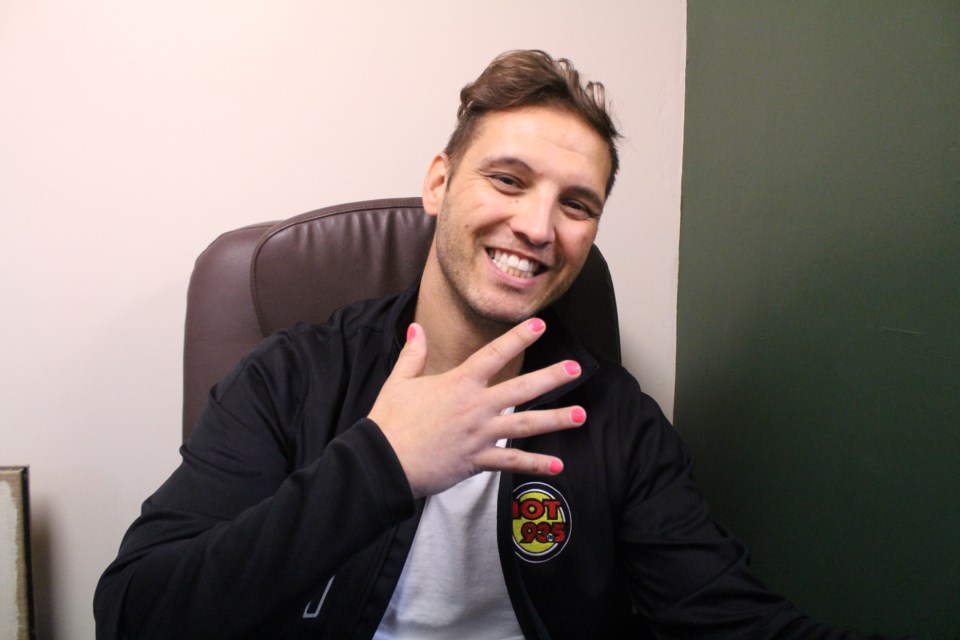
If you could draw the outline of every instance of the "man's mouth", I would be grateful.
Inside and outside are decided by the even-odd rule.
[[[523,278],[531,278],[545,269],[544,265],[538,262],[498,249],[488,249],[488,253],[496,267],[503,272],[514,277]]]

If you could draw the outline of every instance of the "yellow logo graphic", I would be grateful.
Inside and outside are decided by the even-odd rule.
[[[519,557],[531,562],[543,562],[557,555],[569,540],[571,523],[570,512],[567,502],[559,491],[545,483],[534,482],[521,485],[515,489],[512,504],[512,534]]]

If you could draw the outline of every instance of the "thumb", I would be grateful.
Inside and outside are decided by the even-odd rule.
[[[427,346],[425,333],[422,327],[415,323],[410,323],[407,332],[407,341],[399,355],[392,374],[404,378],[415,378],[421,376],[425,368],[427,355]]]

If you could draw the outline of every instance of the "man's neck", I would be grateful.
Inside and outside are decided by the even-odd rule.
[[[424,274],[417,301],[414,319],[425,330],[428,352],[425,373],[429,375],[443,373],[458,366],[470,356],[510,328],[500,324],[474,317],[469,311],[462,308],[458,302],[443,294],[448,289],[435,279],[443,276],[428,269]],[[490,385],[516,376],[522,367],[523,359],[522,353],[503,368],[499,374],[490,380]]]

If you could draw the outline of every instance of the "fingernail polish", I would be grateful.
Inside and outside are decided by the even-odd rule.
[[[541,333],[545,328],[545,322],[538,318],[533,318],[527,322],[527,325],[530,330],[535,333]]]
[[[554,474],[558,474],[563,470],[564,466],[561,460],[552,460],[549,466],[549,471]]]
[[[566,361],[563,365],[564,370],[571,376],[578,376],[581,372],[581,367],[577,362],[573,361]]]
[[[406,340],[409,341],[413,339],[416,335],[416,327],[412,324],[408,326],[406,336]]]
[[[575,407],[571,409],[570,416],[571,420],[576,424],[581,424],[585,422],[586,418],[586,414],[585,410],[579,407]]]

